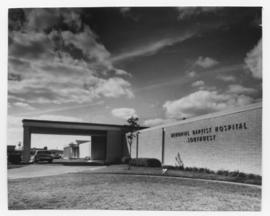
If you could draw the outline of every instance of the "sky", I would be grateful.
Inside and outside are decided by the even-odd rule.
[[[16,145],[23,140],[22,119],[36,119],[117,124],[125,124],[128,117],[138,115],[140,125],[153,126],[242,106],[262,101],[262,39],[261,8],[256,7],[131,7],[103,8],[65,8],[9,9],[8,42],[8,145]],[[60,148],[77,139],[88,139],[90,137],[33,135],[32,144],[36,147]]]

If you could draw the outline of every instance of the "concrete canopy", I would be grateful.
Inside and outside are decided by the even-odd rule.
[[[125,139],[123,139],[126,127],[123,125],[99,124],[95,123],[64,122],[62,121],[53,121],[39,120],[25,119],[21,122],[23,122],[24,134],[23,143],[24,147],[23,154],[23,161],[28,162],[30,158],[31,140],[31,133],[42,134],[48,134],[71,135],[88,135],[92,137],[92,157],[109,161],[119,160],[123,155]]]

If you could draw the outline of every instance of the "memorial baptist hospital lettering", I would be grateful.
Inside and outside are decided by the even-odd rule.
[[[175,166],[177,162],[175,158],[179,152],[186,167],[204,167],[213,170],[238,170],[242,172],[257,174],[261,174],[262,137],[262,103],[257,103],[246,106],[235,108],[200,116],[180,121],[157,126],[150,128],[142,129],[133,143],[132,157],[153,158],[157,158],[165,165]]]
[[[171,135],[172,138],[183,137],[187,137],[186,142],[190,143],[195,142],[200,142],[215,141],[216,139],[217,133],[219,133],[231,131],[244,130],[248,129],[247,126],[246,122],[240,122],[242,123],[237,123],[231,124],[221,125],[213,127],[204,128],[200,129],[196,129],[189,131],[185,131],[173,133]]]

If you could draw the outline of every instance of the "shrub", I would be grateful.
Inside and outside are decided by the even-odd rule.
[[[218,175],[228,176],[230,173],[229,171],[225,170],[219,170],[215,173]]]
[[[259,175],[252,174],[248,174],[248,177],[246,178],[251,179],[256,179],[258,176]],[[259,176],[259,177],[260,177],[261,176]]]
[[[166,169],[172,170],[176,169],[176,167],[171,165],[164,165],[163,168]]]
[[[130,165],[134,166],[149,167],[161,167],[161,163],[158,159],[152,158],[138,158],[134,159],[131,159],[130,161]]]
[[[199,168],[195,167],[193,167],[192,166],[191,171],[196,172],[200,171],[199,170]]]
[[[174,168],[177,170],[184,170],[185,169],[184,166],[178,166]]]
[[[247,174],[247,177],[246,182],[249,183],[261,185],[262,183],[262,177],[259,175],[251,174]]]
[[[237,177],[240,179],[244,179],[242,180],[247,179],[248,175],[244,173],[240,172],[239,173]]]
[[[124,156],[123,158],[122,156],[121,162],[124,164],[128,164],[130,159],[130,157],[128,156]]]
[[[238,177],[239,175],[239,171],[232,171],[234,172],[230,172],[229,175],[229,176],[234,177]]]
[[[161,167],[161,162],[157,159],[151,158],[153,159],[148,159],[147,162],[148,166],[151,167]]]
[[[198,173],[201,177],[205,175],[200,175],[201,174],[215,174],[214,176],[212,175],[211,178],[218,179],[220,180],[221,179],[229,181],[246,183],[253,184],[261,185],[262,179],[263,178],[259,175],[253,174],[248,174],[243,172],[235,171],[222,170],[214,171],[207,168],[189,167],[182,167],[176,166],[166,165],[162,167],[169,170],[181,170],[194,173]],[[222,177],[218,177],[218,175],[220,176],[224,176]]]
[[[204,168],[204,173],[210,174],[214,174],[215,172],[212,170],[210,170],[206,168]]]
[[[183,170],[188,171],[192,171],[192,168],[190,167],[185,167],[185,169]]]

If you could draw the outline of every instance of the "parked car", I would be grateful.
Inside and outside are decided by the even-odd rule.
[[[53,159],[54,159],[50,151],[44,150],[36,150],[34,154],[34,162],[45,161],[49,162],[47,163],[52,163]]]
[[[61,159],[62,158],[61,154],[57,153],[53,153],[53,155],[52,153],[53,159]]]

